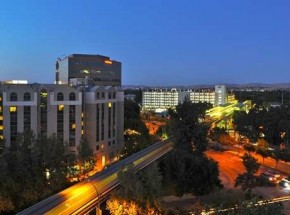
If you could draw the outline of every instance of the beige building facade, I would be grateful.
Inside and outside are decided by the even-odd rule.
[[[114,87],[108,87],[104,86],[98,87],[81,87],[77,88],[66,85],[42,84],[0,84],[0,138],[5,140],[5,145],[12,148],[18,133],[22,133],[26,130],[32,130],[36,136],[41,135],[48,135],[46,136],[56,135],[57,139],[68,144],[71,153],[77,154],[77,148],[83,135],[87,138],[90,145],[97,157],[98,165],[105,166],[118,158],[123,145],[124,115],[124,97],[123,92]]]

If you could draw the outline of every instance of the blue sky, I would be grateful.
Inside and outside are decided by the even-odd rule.
[[[146,85],[183,85],[229,83],[281,83],[290,82],[290,0],[284,0],[168,0],[108,0],[104,1],[92,0],[79,1],[73,0],[17,0],[0,0],[0,80],[21,79],[26,79],[30,82],[53,83],[54,79],[54,65],[57,58],[74,53],[101,54],[122,62],[122,78],[123,84]]]

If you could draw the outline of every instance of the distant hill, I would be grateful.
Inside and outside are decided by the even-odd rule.
[[[271,84],[257,83],[247,83],[249,84],[202,84],[186,86],[178,86],[174,85],[170,86],[156,86],[136,85],[124,85],[123,84],[122,89],[147,89],[162,88],[166,88],[171,89],[169,88],[188,89],[203,89],[214,88],[215,86],[216,85],[226,85],[227,88],[232,89],[246,89],[244,88],[254,89],[279,90],[290,90],[290,83],[275,83]]]

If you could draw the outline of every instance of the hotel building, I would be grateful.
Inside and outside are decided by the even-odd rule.
[[[184,101],[185,97],[188,97],[192,103],[205,102],[210,103],[214,106],[224,105],[224,104],[228,103],[228,97],[230,98],[230,102],[234,100],[234,96],[232,94],[228,94],[225,85],[216,85],[214,89],[186,90],[170,89],[153,89],[147,90],[142,92],[142,110],[149,110],[157,112],[161,112],[166,110],[169,108],[173,108]]]
[[[83,135],[87,138],[90,145],[97,157],[97,164],[100,168],[117,159],[123,146],[124,114],[124,97],[123,92],[114,87],[103,86],[85,87],[73,87],[66,85],[40,84],[0,84],[0,138],[5,140],[5,145],[12,148],[17,139],[17,134],[31,129],[37,137],[39,134],[50,136],[55,134],[58,140],[68,144],[70,152],[74,154],[78,153],[77,148]]]

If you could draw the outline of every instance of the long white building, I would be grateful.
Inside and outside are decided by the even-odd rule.
[[[216,85],[214,89],[187,90],[169,89],[153,89],[147,90],[142,92],[142,110],[147,111],[145,110],[150,110],[158,112],[167,110],[169,108],[173,108],[184,101],[185,97],[188,97],[193,103],[204,102],[210,103],[214,106],[225,105],[228,101],[228,94],[225,85]],[[232,95],[231,96],[232,99]]]

